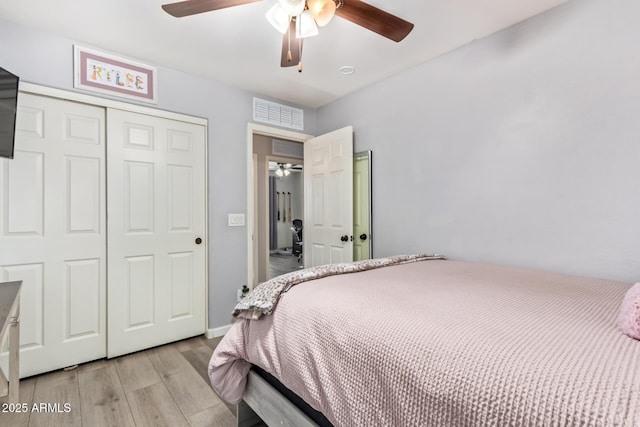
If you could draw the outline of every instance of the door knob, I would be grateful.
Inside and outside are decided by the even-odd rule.
[[[198,245],[200,245],[202,243],[202,239],[199,237],[195,239],[195,243]]]
[[[359,236],[360,240],[365,241],[367,238],[367,234],[364,233]]]
[[[348,235],[345,235],[341,236],[340,240],[343,242],[348,242],[349,238],[348,239]]]

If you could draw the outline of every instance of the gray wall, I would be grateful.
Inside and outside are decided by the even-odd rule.
[[[377,256],[423,251],[444,253],[452,258],[493,262],[631,281],[640,280],[640,57],[638,49],[640,40],[640,2],[633,0],[584,0],[572,2],[496,34],[470,44],[416,68],[329,104],[318,111],[318,133],[353,124],[356,151],[373,149],[373,186],[374,250]]]
[[[152,64],[158,66],[158,90],[159,102],[156,108],[208,118],[209,213],[209,328],[219,327],[230,323],[230,313],[236,302],[236,289],[247,283],[247,264],[246,227],[227,227],[227,213],[246,213],[246,179],[247,123],[252,121],[252,94],[223,84],[163,67],[159,64]],[[70,40],[0,20],[0,65],[19,75],[24,81],[73,91],[73,43],[82,44],[82,40]],[[316,110],[304,108],[304,133],[316,134]],[[132,58],[145,63],[145,58]]]

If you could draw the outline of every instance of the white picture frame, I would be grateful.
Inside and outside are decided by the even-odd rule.
[[[79,46],[74,44],[74,88],[124,98],[155,104],[157,103],[157,68],[152,66]]]

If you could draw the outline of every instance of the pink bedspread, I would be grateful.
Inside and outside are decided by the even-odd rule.
[[[210,361],[209,374],[215,390],[231,404],[240,400],[251,363],[262,367],[338,426],[640,426],[640,342],[627,337],[615,328],[620,304],[631,284],[520,269],[454,261],[433,260],[314,280],[294,286],[281,298],[274,313],[256,320],[238,319],[217,347]]]

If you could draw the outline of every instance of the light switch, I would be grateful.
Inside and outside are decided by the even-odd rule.
[[[245,214],[228,214],[228,226],[232,227],[233,226],[245,226]]]

